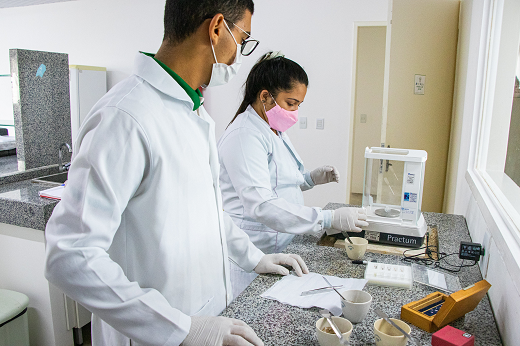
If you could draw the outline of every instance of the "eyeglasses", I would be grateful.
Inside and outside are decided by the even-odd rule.
[[[244,40],[241,44],[241,54],[244,56],[248,56],[256,49],[260,42],[261,41],[255,40],[257,39],[252,39],[250,34],[238,26],[234,23],[228,20],[225,20],[228,22],[232,24],[237,28],[247,35],[248,35],[248,39]]]

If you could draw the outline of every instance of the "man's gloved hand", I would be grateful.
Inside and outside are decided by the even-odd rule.
[[[264,346],[263,342],[256,334],[245,322],[235,319],[223,317],[201,316],[193,316],[189,333],[181,345],[182,346],[244,346]]]
[[[285,266],[292,267],[298,276],[302,276],[309,273],[308,269],[302,258],[298,255],[292,254],[268,254],[263,256],[260,261],[255,268],[254,271],[259,274],[264,273],[271,273],[283,275],[289,275],[289,270]]]
[[[366,221],[366,213],[363,208],[349,207],[343,207],[333,211],[332,224],[332,229],[326,231],[329,235],[341,232],[360,232],[362,231],[361,227],[366,227],[369,225]]]
[[[325,184],[331,182],[339,182],[340,175],[338,170],[334,166],[326,165],[313,170],[310,173],[311,178],[316,185]]]

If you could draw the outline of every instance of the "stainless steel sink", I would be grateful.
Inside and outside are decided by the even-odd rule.
[[[63,173],[59,173],[40,177],[30,180],[34,183],[42,183],[50,185],[59,186],[66,182],[68,176],[68,172],[61,172]]]

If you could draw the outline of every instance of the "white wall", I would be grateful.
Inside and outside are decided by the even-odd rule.
[[[164,0],[109,0],[79,0],[74,1],[23,7],[0,9],[0,31],[2,35],[0,42],[0,74],[10,74],[8,49],[14,48],[49,51],[69,54],[69,64],[101,66],[108,69],[108,86],[111,87],[116,83],[131,74],[135,55],[139,51],[156,52],[162,40],[163,24]]]
[[[305,68],[310,78],[310,85],[306,99],[300,110],[300,115],[308,117],[308,129],[300,130],[295,127],[288,131],[294,145],[307,167],[311,169],[324,164],[332,164],[338,167],[342,178],[340,183],[322,186],[305,193],[306,204],[323,207],[329,202],[346,202],[348,152],[350,115],[353,39],[353,21],[385,21],[387,17],[388,0],[329,0],[325,1],[305,0],[256,0],[252,31],[253,36],[262,42],[252,56],[246,57],[238,76],[228,85],[205,92],[206,106],[217,123],[217,138],[219,138],[240,103],[240,88],[254,62],[267,50],[283,50],[288,58],[295,60]],[[8,49],[13,48],[41,50],[68,53],[70,64],[100,66],[107,67],[109,88],[131,73],[134,57],[137,51],[155,52],[161,43],[164,0],[80,0],[75,1],[0,10],[0,32],[4,33],[0,42],[0,75],[9,73]],[[315,130],[315,124],[317,117],[325,117],[325,130]]]
[[[250,69],[261,55],[269,50],[282,50],[286,56],[303,66],[309,77],[309,87],[307,95],[298,115],[307,117],[307,129],[303,130],[296,125],[287,132],[308,170],[327,164],[335,165],[340,171],[341,179],[340,183],[320,186],[304,193],[306,205],[323,207],[329,202],[345,202],[347,198],[348,161],[350,122],[354,21],[386,21],[388,5],[387,0],[329,0],[325,1],[305,0],[256,0],[255,5],[255,13],[253,17],[252,36],[262,43],[250,57],[244,57],[244,61],[238,76],[228,85],[207,90],[205,94],[208,110],[217,122],[217,137],[218,139],[236,111],[241,100],[240,89],[244,82]],[[325,118],[325,130],[316,130],[316,118]]]
[[[0,274],[0,288],[23,293],[29,298],[28,313],[30,346],[70,346],[73,341],[73,333],[67,327],[63,293],[48,282],[44,275],[45,253],[45,244],[44,233],[40,230],[33,229],[0,223]]]

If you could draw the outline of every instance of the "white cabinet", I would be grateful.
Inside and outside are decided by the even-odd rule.
[[[69,65],[70,75],[70,89],[71,123],[72,141],[74,146],[79,129],[86,116],[95,104],[107,91],[107,75],[106,68],[102,67],[98,67],[77,65]]]
[[[70,346],[74,345],[73,329],[82,326],[90,321],[90,313],[84,308],[64,295],[58,288],[48,282],[44,276],[45,256],[45,240],[43,231],[0,223],[0,288],[23,293],[29,297],[28,316],[29,322],[30,346]]]

